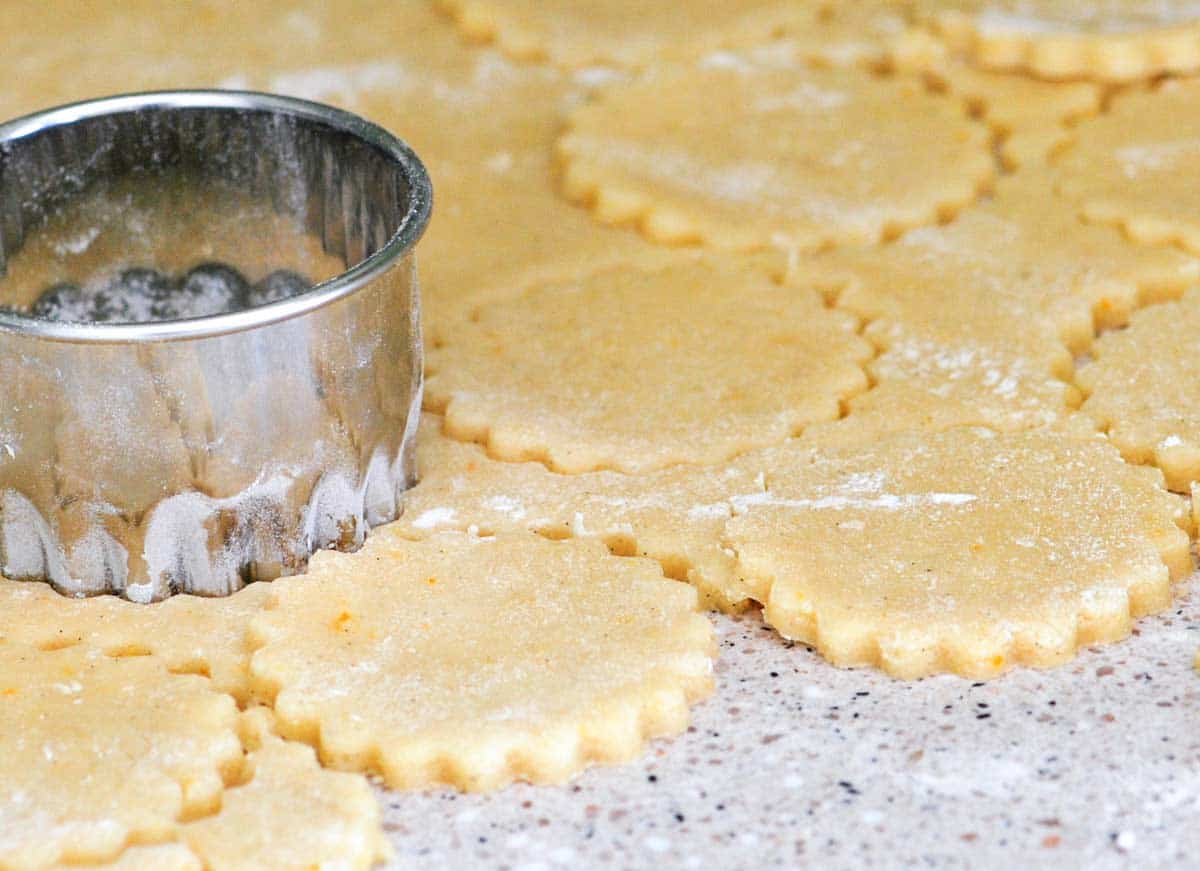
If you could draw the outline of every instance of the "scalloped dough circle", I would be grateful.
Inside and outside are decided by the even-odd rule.
[[[837,666],[875,665],[896,676],[908,679],[944,671],[972,677],[993,676],[1011,665],[1048,666],[1068,661],[1082,645],[1118,640],[1129,633],[1132,618],[1163,609],[1171,603],[1171,580],[1186,576],[1192,568],[1183,502],[1163,490],[1158,470],[1127,465],[1103,438],[1071,438],[1050,430],[1003,434],[971,428],[891,437],[871,445],[815,452],[811,458],[784,452],[775,462],[764,457],[768,491],[743,503],[745,511],[727,525],[727,544],[737,552],[741,571],[770,582],[764,616],[782,635],[811,644]]]
[[[237,709],[232,697],[214,692],[201,676],[169,674],[153,657],[113,658],[86,644],[48,650],[7,640],[0,644],[0,866],[32,870],[58,863],[100,862],[114,857],[130,842],[142,843],[168,837],[179,821],[217,810],[225,783],[240,770],[243,754],[237,731]]]
[[[1130,462],[1156,465],[1163,471],[1169,488],[1186,494],[1200,478],[1200,379],[1194,377],[1200,331],[1200,290],[1190,290],[1181,300],[1149,307],[1134,314],[1127,330],[1102,335],[1093,349],[1093,362],[1079,370],[1078,381],[1088,395],[1081,411],[1093,418]]]
[[[553,542],[530,533],[482,539],[458,533],[440,533],[418,543],[400,538],[394,526],[377,530],[357,555],[318,554],[308,575],[279,582],[276,606],[257,617],[251,629],[262,645],[252,658],[251,673],[273,699],[281,733],[316,745],[324,762],[338,769],[378,771],[392,788],[417,788],[443,782],[471,791],[493,789],[513,781],[561,782],[591,763],[631,759],[649,737],[675,733],[687,726],[688,704],[712,690],[713,627],[696,610],[695,590],[665,578],[652,562],[613,557],[599,541]]]
[[[1134,90],[1117,95],[1107,113],[1078,127],[1073,145],[1057,159],[1058,190],[1076,203],[1089,221],[1119,226],[1135,241],[1147,244],[1177,243],[1193,254],[1200,254],[1200,206],[1195,198],[1185,195],[1186,181],[1200,173],[1200,80],[1169,80],[1155,87]]]
[[[856,335],[856,318],[827,308],[814,290],[783,287],[751,269],[702,259],[684,261],[654,272],[627,266],[597,273],[569,284],[542,286],[518,297],[478,308],[473,318],[445,326],[441,343],[431,352],[426,407],[445,414],[447,432],[453,437],[486,443],[491,454],[505,460],[543,459],[556,471],[574,473],[606,468],[635,473],[681,463],[715,463],[750,449],[786,440],[811,422],[837,418],[840,401],[867,388],[861,365],[870,357],[870,345]]]
[[[995,173],[987,127],[970,119],[960,101],[931,93],[915,79],[882,79],[854,69],[806,69],[784,58],[766,61],[760,56],[722,55],[698,66],[658,67],[636,81],[613,88],[574,112],[559,145],[567,196],[590,204],[599,219],[608,223],[636,222],[649,237],[667,243],[701,241],[717,248],[743,250],[772,247],[810,249],[838,243],[872,243],[957,212],[989,185]]]
[[[648,3],[643,0],[439,0],[439,5],[453,17],[464,34],[472,39],[493,41],[508,54],[524,60],[546,60],[569,69],[601,64],[637,68],[656,60],[697,56],[712,50],[743,46],[768,41],[794,26],[815,21],[821,4],[808,0],[689,0],[685,3],[657,2]]]
[[[969,0],[917,0],[914,12],[919,20],[929,21],[952,46],[966,50],[975,62],[987,68],[1026,71],[1048,78],[1088,78],[1121,83],[1162,74],[1192,72],[1200,67],[1200,3],[1153,0]]]

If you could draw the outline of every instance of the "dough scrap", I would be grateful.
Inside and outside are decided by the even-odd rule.
[[[804,454],[762,452],[768,492],[742,502],[744,511],[727,524],[727,544],[735,550],[743,573],[770,581],[764,618],[783,635],[815,646],[828,660],[840,666],[872,665],[905,679],[943,671],[974,677],[992,676],[1012,665],[1050,666],[1069,660],[1081,645],[1117,640],[1129,632],[1132,618],[1169,606],[1172,580],[1187,576],[1192,566],[1183,505],[1164,490],[1158,470],[1127,465],[1103,438],[1073,439],[1046,430],[999,434],[987,430],[962,428],[939,433],[901,434],[871,445]]]
[[[8,640],[0,642],[0,863],[8,869],[40,869],[57,862],[100,862],[114,857],[128,844],[168,838],[178,821],[217,810],[225,783],[241,769],[242,747],[237,734],[237,709],[232,697],[214,692],[198,675],[170,675],[154,657],[113,658],[86,644],[48,650]]]
[[[696,595],[688,585],[666,580],[651,562],[611,557],[599,541],[552,542],[527,533],[482,539],[448,531],[419,542],[402,539],[393,526],[376,530],[362,551],[353,555],[319,554],[309,574],[279,585],[276,606],[257,617],[251,630],[262,647],[252,657],[251,671],[266,697],[272,697],[282,735],[317,745],[323,762],[338,769],[378,771],[393,788],[417,788],[441,782],[472,791],[496,788],[511,781],[562,782],[590,762],[626,760],[636,755],[646,738],[679,732],[686,726],[688,704],[712,690],[713,627],[696,610]]]
[[[248,782],[225,791],[220,812],[182,827],[178,835],[211,871],[253,871],[265,868],[307,868],[368,869],[392,855],[382,830],[379,805],[366,779],[360,775],[324,770],[311,747],[278,739],[260,722],[247,728],[254,733],[247,761]],[[244,716],[269,720],[263,708]]]
[[[1078,204],[1087,220],[1121,227],[1132,240],[1148,244],[1177,243],[1193,254],[1200,254],[1200,209],[1180,185],[1200,169],[1200,80],[1169,80],[1154,88],[1138,89],[1116,96],[1106,114],[1079,126],[1074,142],[1055,164],[1060,171],[1059,190]]]
[[[588,203],[604,223],[636,222],[652,240],[671,243],[698,241],[723,249],[751,250],[773,247],[817,248],[835,243],[874,242],[958,211],[990,184],[995,172],[987,129],[968,118],[959,102],[929,93],[918,80],[881,79],[855,69],[807,69],[786,59],[726,53],[696,66],[659,66],[635,82],[612,88],[571,115],[558,149],[564,164],[564,190],[571,199]]]
[[[871,346],[856,334],[857,320],[845,313],[827,310],[819,294],[809,289],[788,288],[745,266],[708,259],[684,259],[655,272],[629,267],[600,272],[568,284],[538,287],[519,297],[481,307],[467,320],[448,326],[430,354],[425,407],[444,415],[446,431],[457,438],[485,443],[493,456],[510,461],[541,459],[556,471],[575,473],[606,468],[635,474],[681,463],[714,464],[751,449],[785,440],[813,421],[836,419],[841,401],[868,386],[861,366],[871,355]]]
[[[1095,420],[1130,463],[1153,464],[1163,471],[1169,489],[1188,494],[1192,484],[1200,480],[1200,384],[1193,375],[1200,332],[1200,289],[1188,291],[1181,300],[1149,307],[1134,314],[1129,329],[1103,335],[1093,348],[1093,362],[1081,368],[1076,379],[1087,395],[1081,410]]]
[[[937,0],[915,0],[914,13],[919,20],[930,21],[951,46],[966,51],[974,61],[985,68],[1024,71],[1050,79],[1087,78],[1111,82],[1126,82],[1166,73],[1194,72],[1200,65],[1200,7],[1191,2],[1176,3],[1151,0]]]
[[[685,3],[648,3],[636,0],[439,0],[439,5],[452,16],[465,35],[474,40],[493,41],[511,56],[525,60],[547,60],[562,67],[577,68],[598,64],[638,69],[656,60],[696,56],[717,49],[738,47],[768,41],[791,27],[812,21],[820,6],[810,0],[689,0]]]
[[[648,557],[659,562],[669,577],[688,581],[698,590],[703,606],[733,613],[746,609],[755,593],[736,574],[732,555],[719,542],[727,510],[719,506],[731,492],[749,492],[759,486],[753,474],[743,474],[737,462],[717,467],[682,466],[635,477],[609,471],[569,475],[556,474],[538,462],[512,463],[494,460],[479,446],[443,436],[440,417],[424,415],[418,439],[418,485],[405,494],[405,512],[394,526],[400,534],[419,539],[446,528],[490,535],[528,530],[552,538],[599,538],[615,553]]]
[[[177,673],[199,673],[211,678],[213,689],[230,694],[243,703],[249,700],[247,628],[251,616],[260,609],[270,593],[270,583],[251,584],[229,597],[207,598],[180,595],[146,606],[110,596],[76,600],[59,595],[44,584],[0,579],[0,641],[43,646],[60,646],[84,642],[111,655],[151,654],[168,670]]]
[[[978,70],[960,63],[946,63],[931,73],[932,78],[953,93],[966,100],[969,106],[986,121],[1000,140],[1000,154],[1006,169],[1013,171],[1029,165],[1043,165],[1052,154],[1070,140],[1072,125],[1101,113],[1104,93],[1102,87],[1092,82],[1054,82],[1013,75]]]

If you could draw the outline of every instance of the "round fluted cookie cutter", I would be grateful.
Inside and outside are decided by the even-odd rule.
[[[414,249],[431,216],[432,190],[426,171],[413,150],[385,130],[349,113],[306,101],[250,92],[178,91],[117,96],[57,108],[0,125],[0,426],[0,574],[13,579],[45,580],[67,594],[117,593],[136,601],[152,601],[179,592],[223,596],[249,581],[300,572],[316,549],[358,547],[371,526],[395,519],[414,476],[414,442],[421,401],[423,359]],[[21,313],[37,293],[56,280],[83,283],[122,267],[186,268],[200,260],[228,263],[249,275],[284,268],[305,273],[318,282],[310,291],[263,306],[189,320],[114,324],[57,322]]]

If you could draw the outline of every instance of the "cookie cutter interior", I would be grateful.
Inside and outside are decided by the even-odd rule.
[[[422,390],[422,350],[414,249],[429,219],[433,195],[425,169],[410,148],[387,132],[349,113],[305,101],[245,92],[185,91],[120,96],[59,108],[0,125],[0,495],[0,573],[14,579],[44,580],[68,594],[115,593],[146,602],[178,592],[224,595],[248,582],[302,571],[314,549],[355,549],[371,526],[395,519],[414,477],[413,448]],[[254,277],[282,268],[302,271],[318,282],[311,291],[267,305],[192,320],[115,324],[57,322],[21,313],[42,289],[56,282],[97,283],[124,267],[184,268],[216,259]]]

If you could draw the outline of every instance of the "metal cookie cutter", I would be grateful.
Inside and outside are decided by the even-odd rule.
[[[0,493],[0,573],[12,579],[47,580],[61,592],[78,595],[112,592],[143,603],[181,592],[223,596],[252,580],[300,572],[316,548],[357,548],[369,528],[397,517],[402,492],[414,482],[413,448],[422,392],[422,348],[414,249],[429,219],[433,194],[425,169],[409,147],[382,129],[346,112],[304,101],[244,92],[185,91],[118,96],[59,108],[0,125]],[[189,320],[131,323],[67,323],[23,314],[38,293],[58,281],[83,285],[130,266],[182,270],[206,261],[223,261],[250,276],[281,268],[306,273],[317,286],[279,302]]]

